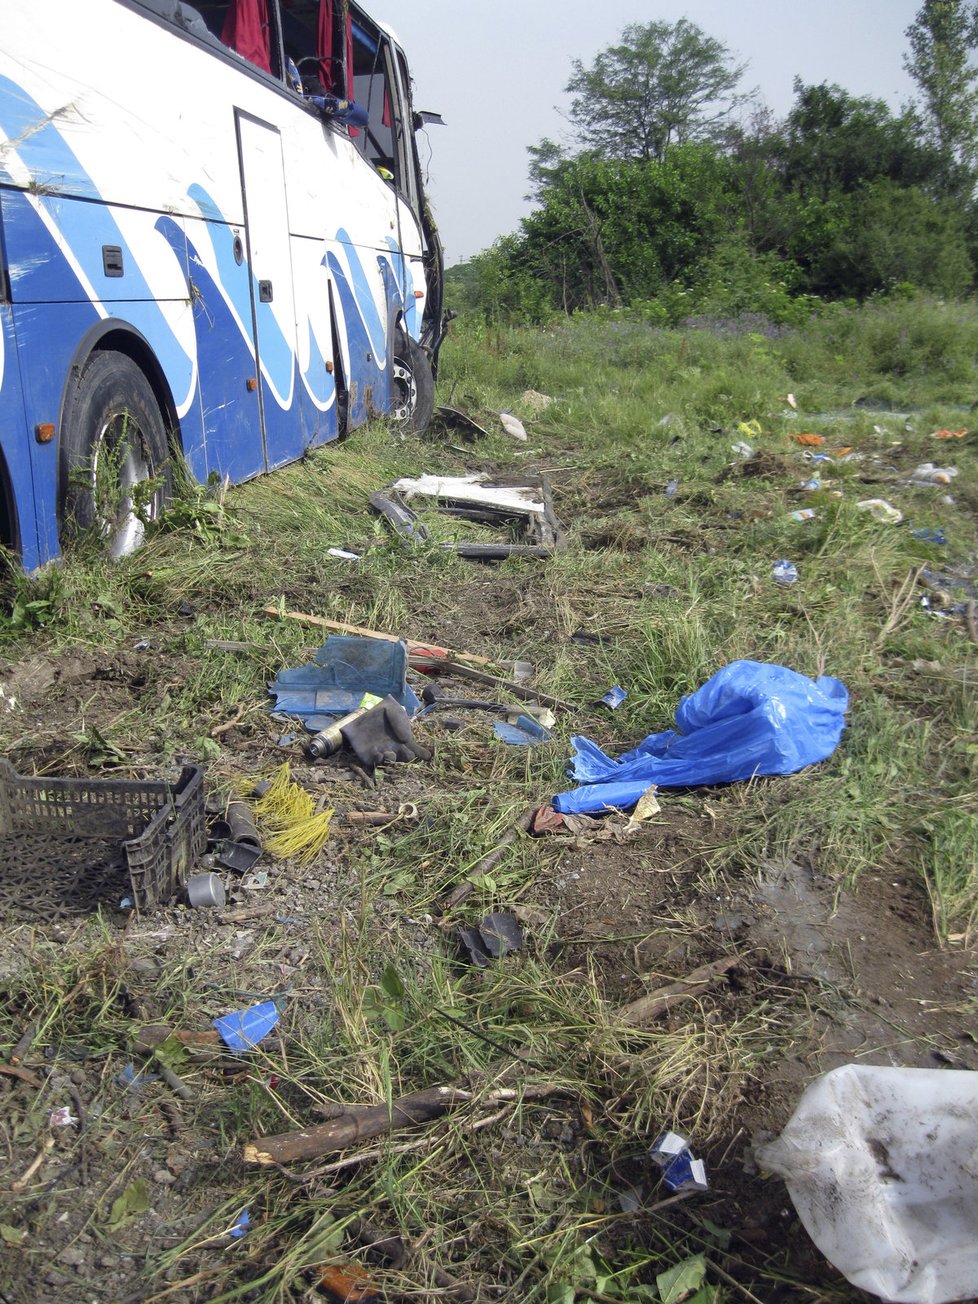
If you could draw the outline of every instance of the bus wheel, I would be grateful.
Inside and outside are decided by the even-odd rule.
[[[165,425],[153,391],[142,370],[126,355],[108,350],[93,353],[73,381],[65,404],[61,441],[62,531],[95,530],[102,536],[106,553],[117,559],[134,551],[144,539],[147,523],[157,518],[170,494],[172,482]]]
[[[396,334],[393,363],[392,390],[390,418],[412,431],[420,433],[426,429],[433,415],[435,388],[430,363],[423,349],[412,337],[399,330]]]

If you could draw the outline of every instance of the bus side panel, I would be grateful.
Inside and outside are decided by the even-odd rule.
[[[256,376],[249,290],[249,268],[235,259],[234,244],[238,230],[223,223],[162,218],[159,223],[171,239],[186,237],[202,405],[202,424],[199,438],[191,443],[184,435],[184,451],[193,473],[202,482],[212,470],[237,482],[260,473],[265,465],[257,391],[247,389],[247,378]]]
[[[281,136],[278,128],[237,110],[236,116],[246,223],[248,259],[252,269],[251,290],[262,393],[266,462],[271,469],[300,457],[305,449],[301,425],[292,413],[296,376],[296,325],[288,214]]]
[[[34,493],[31,451],[26,423],[14,334],[12,309],[9,304],[0,301],[0,433],[9,477],[13,512],[16,519],[10,523],[12,534],[19,535],[23,564],[26,570],[34,570],[44,559],[39,550],[34,518]]]
[[[292,244],[297,332],[297,402],[305,446],[311,448],[335,438],[339,433],[338,428],[328,272],[323,259],[322,240],[293,238]]]
[[[339,335],[344,349],[344,369],[349,389],[348,422],[351,428],[364,423],[372,414],[388,412],[391,401],[390,371],[388,354],[391,332],[391,316],[396,285],[385,271],[375,250],[358,248],[351,241],[346,231],[341,229],[336,240],[327,244],[326,264],[335,290],[340,327]]]

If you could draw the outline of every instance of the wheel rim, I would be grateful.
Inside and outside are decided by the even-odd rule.
[[[415,408],[417,401],[417,386],[413,371],[401,358],[395,358],[393,365],[393,386],[391,414],[392,420],[401,421],[409,419]]]
[[[108,554],[115,560],[127,555],[140,546],[145,536],[147,520],[155,519],[158,513],[158,499],[155,491],[145,487],[140,494],[135,491],[152,480],[153,469],[144,452],[142,436],[138,426],[128,414],[117,414],[108,418],[98,433],[93,453],[91,478],[96,524],[107,545]]]

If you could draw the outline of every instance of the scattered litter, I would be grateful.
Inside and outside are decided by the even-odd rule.
[[[190,905],[195,909],[210,907],[220,907],[226,903],[226,893],[224,883],[220,876],[212,872],[194,874],[187,881],[187,894]]]
[[[797,567],[789,559],[780,559],[772,563],[772,577],[777,584],[784,587],[790,587],[799,579],[799,573]]]
[[[751,438],[760,436],[763,432],[760,422],[756,419],[752,419],[747,421],[738,423],[736,429],[737,433],[745,438]]]
[[[815,433],[804,432],[806,433],[795,433],[790,435],[791,439],[801,445],[807,447],[818,447],[823,445],[827,442],[826,437]]]
[[[925,527],[921,527],[911,530],[912,536],[921,541],[938,545],[943,546],[947,544],[947,539],[944,530],[939,527],[931,528]]]
[[[255,803],[254,811],[268,830],[264,842],[266,850],[275,858],[282,859],[295,856],[301,866],[307,864],[322,850],[328,840],[333,809],[317,810],[316,803],[310,794],[291,778],[290,766],[286,763],[279,768],[270,784]]]
[[[426,474],[416,478],[401,478],[382,494],[371,494],[370,505],[390,520],[398,534],[409,542],[428,539],[428,532],[408,503],[416,497],[434,499],[437,510],[458,519],[507,530],[512,535],[514,524],[522,527],[522,540],[501,542],[449,542],[441,545],[460,556],[472,559],[494,560],[512,556],[545,557],[564,547],[564,533],[552,513],[550,485],[544,476],[532,484],[492,482],[485,473],[453,477]]]
[[[534,676],[534,668],[531,662],[524,660],[500,660],[496,664],[502,669],[508,672],[515,683],[526,684],[531,682]]]
[[[305,749],[308,760],[315,761],[334,755],[345,747],[344,729],[385,699],[370,693],[365,693],[356,709],[328,724],[307,741]]]
[[[244,877],[241,882],[241,888],[245,891],[252,891],[261,890],[268,886],[269,876],[268,872],[263,870],[253,874],[249,874]]]
[[[880,1067],[848,1064],[821,1076],[806,1089],[779,1139],[754,1149],[761,1166],[784,1178],[797,1213],[819,1250],[857,1287],[899,1304],[941,1304],[978,1295],[978,1244],[974,1232],[974,1212],[978,1198],[978,1170],[974,1162],[978,1132],[978,1074],[967,1071]]]
[[[800,523],[817,518],[818,513],[814,508],[796,509],[790,513],[790,519]]]
[[[875,520],[887,524],[899,524],[903,519],[903,513],[885,500],[876,498],[858,501],[856,505],[857,509],[869,512]]]
[[[966,427],[959,429],[940,429],[932,432],[931,437],[939,440],[960,439],[964,437],[969,433]]]
[[[48,1126],[53,1129],[63,1128],[76,1125],[80,1120],[72,1114],[69,1106],[62,1106],[52,1110],[48,1117]]]
[[[315,1271],[319,1274],[318,1287],[322,1290],[337,1304],[376,1304],[380,1297],[368,1272],[357,1264],[349,1263],[344,1265],[327,1264],[316,1267]]]
[[[747,441],[740,440],[731,445],[731,451],[741,458],[747,459],[754,455],[754,449]]]
[[[243,1010],[230,1013],[214,1020],[212,1025],[218,1032],[225,1044],[233,1051],[241,1053],[253,1049],[269,1034],[279,1021],[280,1011],[274,1001],[265,1001]]]
[[[606,640],[602,635],[595,632],[581,629],[576,631],[570,635],[569,641],[577,644],[586,645],[602,646]]]
[[[786,396],[786,400],[792,409],[797,409],[797,403],[795,397],[793,393],[788,393]]]
[[[823,487],[820,478],[817,474],[806,480],[800,482],[800,486],[804,492],[817,492]]]
[[[945,467],[939,467],[931,462],[926,462],[915,468],[910,478],[910,484],[934,484],[949,485],[959,473],[958,468],[953,466]]]
[[[531,833],[538,835],[544,833],[562,831],[566,829],[564,816],[558,812],[548,803],[539,807],[534,815],[531,827]]]
[[[615,685],[606,692],[599,700],[598,705],[603,704],[615,711],[627,699],[627,691],[619,686]]]
[[[520,420],[511,413],[507,411],[501,411],[499,414],[500,421],[507,434],[520,441],[526,441],[528,437],[525,428]]]
[[[268,690],[276,699],[275,710],[303,719],[307,729],[314,733],[331,723],[330,716],[342,716],[358,709],[365,693],[369,692],[381,698],[391,695],[413,716],[420,705],[416,695],[407,683],[408,647],[404,640],[342,635],[330,635],[318,650],[312,663],[280,671]]]
[[[113,1077],[113,1081],[116,1086],[125,1091],[135,1094],[140,1094],[147,1084],[159,1080],[159,1075],[136,1070],[133,1064],[129,1063]]]
[[[457,409],[446,406],[439,406],[435,411],[435,415],[444,426],[455,429],[467,437],[470,442],[477,436],[488,438],[488,431],[467,414]]]
[[[340,559],[353,561],[357,561],[361,559],[360,554],[339,548],[333,547],[327,549],[327,555]]]
[[[0,808],[3,812],[3,836],[0,840],[0,884],[30,886],[4,895],[4,908],[52,918],[83,914],[130,897],[140,912],[172,899],[206,848],[203,771],[195,766],[185,766],[174,784],[161,780],[116,780],[19,775],[7,760],[0,758]]]
[[[814,681],[786,667],[742,659],[728,664],[695,692],[682,698],[676,713],[676,729],[648,735],[638,747],[613,761],[593,742],[578,735],[571,738],[574,751],[569,773],[584,786],[557,796],[553,804],[562,813],[633,807],[651,783],[671,787],[744,781],[760,775],[787,775],[828,757],[836,749],[844,727],[849,694],[840,680],[824,675]]]
[[[508,912],[495,912],[486,916],[477,926],[459,928],[459,936],[473,963],[483,969],[490,961],[520,950],[524,943],[523,933],[516,916]]]
[[[528,714],[519,713],[512,722],[497,721],[494,726],[495,737],[508,744],[515,745],[531,745],[552,740],[552,734],[550,729]]]
[[[215,863],[236,873],[245,874],[263,855],[262,847],[247,843],[226,840],[219,851],[214,856]]]
[[[625,834],[637,833],[645,823],[656,815],[661,813],[661,806],[657,797],[657,784],[652,784],[638,800],[625,828]]]
[[[227,1230],[227,1235],[234,1239],[240,1239],[247,1233],[251,1226],[250,1213],[249,1208],[243,1208],[235,1221]]]
[[[709,1187],[703,1161],[694,1157],[689,1148],[688,1139],[682,1134],[669,1131],[660,1135],[650,1148],[650,1156],[661,1169],[664,1183],[671,1191],[708,1191]]]
[[[675,496],[679,487],[679,481],[676,479],[671,479],[667,484],[664,491],[665,496],[671,498]]]
[[[415,740],[412,733],[410,718],[402,705],[389,695],[378,704],[363,712],[355,714],[342,728],[343,741],[355,754],[359,762],[370,770],[377,766],[389,763],[431,759],[432,751]]]

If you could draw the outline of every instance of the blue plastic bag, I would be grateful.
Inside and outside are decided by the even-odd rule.
[[[632,807],[651,784],[674,787],[735,782],[761,775],[787,775],[828,757],[840,741],[849,694],[840,680],[824,675],[814,681],[783,666],[743,660],[729,663],[694,693],[683,698],[676,712],[676,729],[647,736],[638,747],[614,761],[586,737],[572,737],[575,753],[568,773],[584,785],[554,798],[553,807],[563,814]]]

